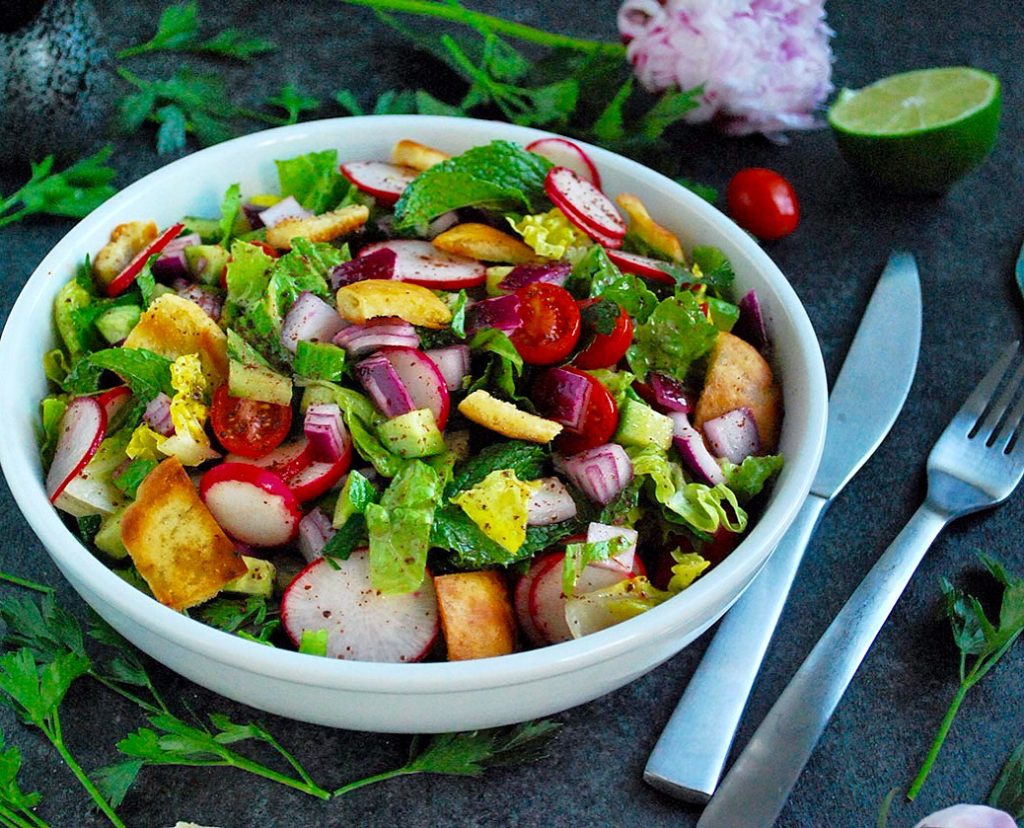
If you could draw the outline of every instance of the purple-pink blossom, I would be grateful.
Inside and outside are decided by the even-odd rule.
[[[628,41],[627,55],[641,84],[653,93],[672,88],[689,89],[703,85],[698,107],[685,116],[687,123],[713,122],[728,134],[741,135],[753,133],[775,134],[786,130],[811,128],[821,125],[815,114],[833,88],[830,80],[832,55],[828,40],[833,33],[825,21],[824,0],[625,0],[618,14],[619,33]]]
[[[1003,811],[982,805],[958,804],[934,813],[920,821],[914,828],[1016,828],[1016,823],[1012,817]]]

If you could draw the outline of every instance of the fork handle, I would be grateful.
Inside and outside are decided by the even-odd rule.
[[[725,616],[648,760],[644,773],[644,780],[665,793],[690,802],[705,803],[714,793],[751,691],[806,548],[816,526],[830,501],[812,493],[752,584]]]
[[[773,825],[858,667],[931,544],[951,517],[934,510],[927,502],[921,506],[850,597],[764,719],[711,800],[697,824],[697,828],[769,828]]]

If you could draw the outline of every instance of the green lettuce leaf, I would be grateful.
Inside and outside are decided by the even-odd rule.
[[[668,298],[659,303],[647,321],[636,326],[633,343],[627,352],[627,360],[632,371],[642,380],[649,371],[656,371],[684,381],[692,363],[710,351],[719,333],[715,326],[704,315],[696,298],[687,291],[676,296]]]
[[[350,191],[350,185],[340,173],[337,150],[332,149],[319,152],[313,152],[290,159],[276,161],[281,193],[283,197],[294,196],[304,208],[318,214],[334,209],[343,201]]]
[[[226,247],[233,234],[239,217],[241,206],[241,193],[239,184],[235,183],[227,189],[221,203],[221,215],[218,226],[220,234],[220,244]]]
[[[48,396],[41,401],[41,415],[42,437],[40,444],[40,452],[44,468],[48,468],[52,461],[57,442],[60,435],[60,424],[68,405],[67,401],[63,398],[58,396]]]
[[[739,466],[724,460],[722,466],[727,486],[735,493],[740,503],[745,503],[761,492],[767,481],[780,471],[784,464],[782,455],[771,455],[759,456],[749,455]]]
[[[588,565],[596,561],[609,559],[623,551],[629,546],[629,541],[621,535],[607,540],[589,542],[571,543],[566,545],[563,563],[562,584],[562,593],[568,596],[574,594],[577,580]]]
[[[565,287],[580,298],[604,298],[616,303],[627,311],[637,322],[645,322],[654,311],[658,303],[658,298],[647,286],[641,277],[620,271],[610,260],[602,247],[595,245],[574,265]]]

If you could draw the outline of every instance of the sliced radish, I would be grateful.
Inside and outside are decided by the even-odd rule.
[[[435,364],[445,381],[449,391],[456,391],[461,389],[463,380],[470,371],[470,350],[468,346],[461,344],[448,346],[429,350],[424,352]]]
[[[287,442],[261,458],[253,459],[231,454],[224,461],[231,463],[249,465],[269,470],[283,480],[297,501],[305,502],[320,496],[337,484],[350,467],[352,454],[351,438],[345,430],[343,452],[336,462],[325,462],[316,460],[308,439],[304,437]]]
[[[131,261],[107,286],[106,291],[108,296],[115,297],[121,294],[132,285],[150,257],[163,251],[180,233],[184,227],[184,223],[177,223],[168,228],[134,257]]]
[[[302,219],[311,217],[315,214],[301,206],[294,196],[289,196],[261,211],[258,215],[263,226],[270,228],[290,219]]]
[[[413,662],[421,660],[430,652],[439,631],[438,609],[432,579],[428,574],[418,591],[387,596],[372,587],[368,550],[355,550],[347,560],[316,560],[299,573],[285,591],[281,606],[281,618],[284,628],[293,641],[298,645],[304,631],[327,630],[327,656],[340,659],[380,662]]]
[[[457,290],[482,285],[486,280],[486,266],[481,262],[436,249],[430,242],[415,240],[392,240],[366,246],[359,251],[358,257],[362,258],[382,249],[392,250],[396,255],[393,274],[394,279],[435,289]]]
[[[313,462],[313,455],[308,442],[304,437],[283,444],[259,458],[250,458],[235,454],[228,454],[224,462],[237,463],[243,463],[264,468],[276,474],[283,479],[288,479],[301,471]]]
[[[118,414],[122,412],[132,396],[129,386],[116,386],[97,395],[95,399],[103,408],[106,416],[106,420],[108,424],[114,421]]]
[[[631,273],[675,285],[675,279],[662,268],[666,263],[650,257],[640,255],[612,249],[605,249],[608,257],[621,271]]]
[[[304,502],[312,500],[324,494],[337,484],[347,472],[351,464],[351,442],[347,441],[345,447],[345,452],[340,459],[332,463],[316,461],[285,480],[297,500]]]
[[[226,462],[212,468],[203,475],[199,489],[200,496],[220,526],[235,539],[255,547],[276,547],[288,542],[296,536],[302,515],[295,496],[283,480],[272,472],[250,464]]]
[[[385,347],[377,351],[391,363],[401,382],[407,390],[413,404],[413,409],[429,408],[433,414],[438,428],[444,430],[450,412],[450,397],[446,381],[434,362],[422,351],[415,348],[401,347]]]
[[[550,161],[556,165],[571,169],[580,177],[599,189],[601,188],[601,179],[596,167],[586,153],[578,145],[564,138],[553,137],[540,139],[527,145],[525,149]]]
[[[513,594],[513,606],[520,629],[530,643],[535,646],[543,646],[548,643],[534,624],[530,613],[529,600],[536,574],[536,569],[532,567],[517,581]]]
[[[554,167],[549,170],[545,179],[545,191],[554,204],[561,209],[575,223],[580,220],[585,226],[580,227],[589,234],[591,229],[600,235],[612,238],[623,238],[628,227],[612,201],[605,196],[599,189],[567,167]]]
[[[60,426],[60,433],[51,465],[46,478],[46,493],[53,504],[67,486],[85,467],[96,452],[104,437],[107,424],[107,417],[103,406],[96,398],[80,397],[72,401],[63,415]]]
[[[419,172],[413,168],[380,161],[364,161],[362,162],[351,162],[341,165],[340,170],[345,177],[361,190],[370,194],[385,204],[395,204],[407,186],[416,178]]]

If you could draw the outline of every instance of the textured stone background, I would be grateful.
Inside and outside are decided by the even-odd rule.
[[[841,160],[827,130],[795,136],[787,147],[757,139],[725,140],[696,130],[677,136],[672,148],[686,177],[723,189],[731,174],[742,166],[770,165],[790,178],[802,199],[804,218],[794,236],[767,247],[803,299],[820,339],[830,379],[835,377],[880,268],[893,246],[911,249],[919,259],[925,302],[921,364],[906,408],[887,441],[835,504],[812,544],[738,740],[742,745],[839,607],[912,512],[923,493],[923,461],[932,442],[995,353],[1018,333],[1021,306],[1010,275],[1022,234],[1024,175],[1019,42],[1024,15],[1013,2],[832,0],[828,20],[836,32],[834,81],[855,88],[895,71],[942,64],[970,64],[996,72],[1004,83],[1004,116],[998,146],[988,162],[943,199],[911,200],[888,196],[861,185]],[[549,760],[472,779],[414,777],[383,784],[327,804],[226,769],[147,769],[120,810],[132,828],[167,826],[182,818],[216,826],[481,825],[693,825],[698,812],[649,789],[640,779],[645,760],[704,649],[706,637],[657,670],[614,694],[556,717],[565,725]],[[957,523],[938,541],[867,658],[778,823],[785,827],[863,828],[874,824],[880,800],[891,787],[907,787],[955,688],[956,654],[939,613],[938,578],[977,570],[976,551],[994,553],[1022,572],[1020,532],[1024,501],[1018,494],[1001,510]],[[453,83],[444,70],[414,52],[366,12],[323,0],[296,3],[222,0],[200,4],[208,26],[238,25],[274,38],[283,48],[252,68],[229,68],[239,99],[257,100],[290,80],[326,99],[339,87],[352,86],[366,102],[382,89],[425,85],[441,94]],[[1019,647],[973,692],[919,801],[894,807],[892,826],[910,826],[925,813],[953,802],[983,800],[1003,760],[1024,737],[1020,692],[1024,653]],[[261,716],[327,788],[400,764],[405,757],[406,737],[343,732]],[[2,730],[25,753],[26,787],[46,794],[40,814],[57,827],[104,825],[47,743],[0,710]],[[67,701],[64,719],[68,742],[88,769],[114,761],[116,739],[140,724],[135,710],[84,684]],[[41,218],[0,231],[3,315],[36,264],[72,223]],[[615,3],[523,2],[517,6],[480,0],[474,7],[586,36],[614,38]],[[81,610],[4,489],[0,494],[0,568],[55,584],[64,603]],[[144,39],[151,32],[163,0],[94,0],[115,48]],[[202,713],[222,711],[241,721],[260,714],[229,702],[153,665],[162,692]],[[150,133],[116,142],[120,186],[165,163],[152,152]],[[25,170],[0,175],[0,191],[9,192]],[[153,76],[179,62],[174,56],[154,61]]]

